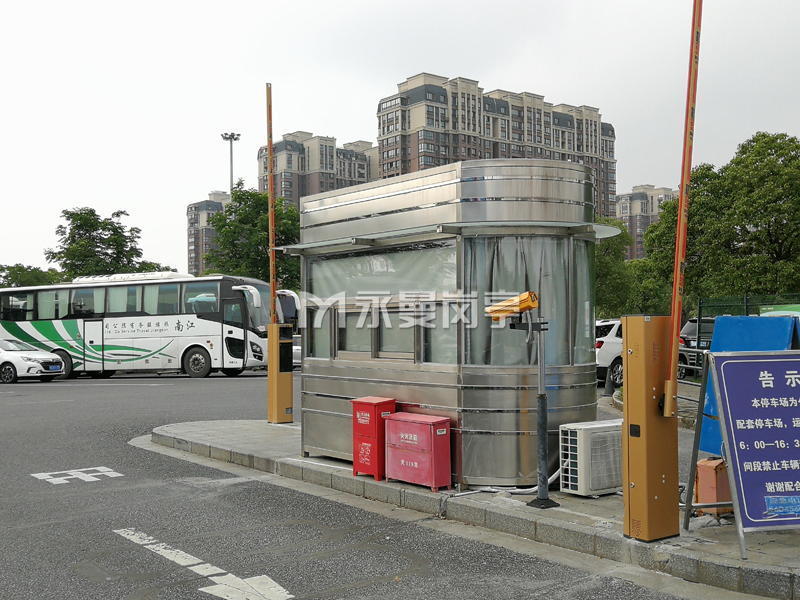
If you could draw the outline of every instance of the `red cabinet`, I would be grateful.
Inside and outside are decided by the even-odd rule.
[[[395,413],[386,417],[386,474],[387,478],[428,486],[435,492],[440,488],[451,487],[450,435],[450,418],[410,413]]]
[[[352,400],[353,471],[354,476],[362,473],[371,475],[378,481],[383,480],[385,467],[385,434],[384,419],[395,412],[396,399],[377,397],[364,397]]]

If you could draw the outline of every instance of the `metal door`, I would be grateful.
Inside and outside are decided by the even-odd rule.
[[[230,369],[239,369],[244,368],[246,355],[245,312],[245,303],[240,300],[222,300],[223,314],[222,331],[223,347],[223,368]]]
[[[83,349],[83,366],[85,371],[101,371],[104,369],[103,360],[103,343],[104,333],[102,320],[99,319],[95,320],[84,320],[83,325],[83,336],[84,340]]]

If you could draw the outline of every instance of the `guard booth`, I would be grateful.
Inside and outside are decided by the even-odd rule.
[[[495,325],[484,314],[484,307],[524,291],[536,291],[541,301],[536,315],[547,319],[546,361],[552,469],[556,469],[559,424],[596,419],[596,371],[594,345],[593,250],[595,240],[618,233],[615,228],[595,224],[591,169],[576,163],[545,160],[496,159],[461,162],[303,198],[301,210],[301,243],[283,250],[301,255],[305,321],[302,387],[302,449],[305,455],[323,455],[352,460],[351,399],[368,396],[397,398],[397,410],[450,417],[454,482],[460,486],[537,484],[536,345],[524,333]]]

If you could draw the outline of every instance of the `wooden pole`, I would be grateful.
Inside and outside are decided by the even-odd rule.
[[[687,243],[689,202],[688,193],[691,177],[692,154],[695,119],[702,10],[702,0],[694,0],[691,36],[684,131],[682,164],[673,274],[673,286],[671,306],[670,359],[668,377],[666,382],[663,415],[667,417],[673,417],[677,411],[677,377],[679,357],[679,340],[682,323],[685,265]]]

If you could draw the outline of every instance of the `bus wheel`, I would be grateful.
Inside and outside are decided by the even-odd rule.
[[[58,379],[70,379],[76,377],[78,374],[73,372],[73,362],[70,355],[66,352],[62,350],[57,350],[53,352],[53,353],[59,356],[62,361],[63,365],[63,374],[58,376],[57,375]]]
[[[211,371],[211,360],[207,351],[199,347],[193,347],[187,351],[184,356],[183,363],[184,370],[190,377],[197,378],[208,376]]]
[[[222,369],[222,371],[226,376],[233,377],[240,375],[243,371],[245,369],[238,369],[224,368],[226,369]]]

